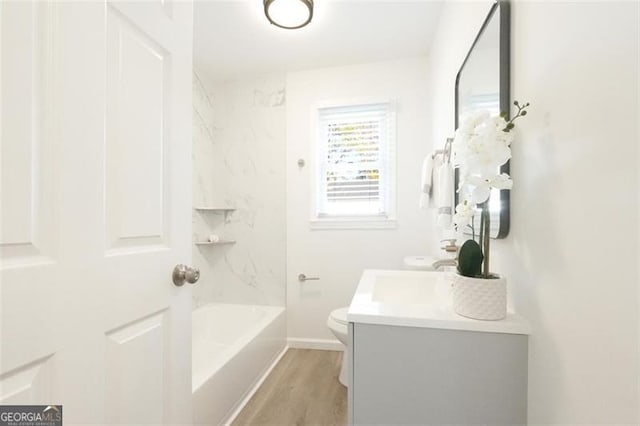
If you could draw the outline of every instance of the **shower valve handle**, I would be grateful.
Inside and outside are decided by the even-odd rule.
[[[299,274],[297,278],[298,278],[298,281],[302,282],[314,280],[318,280],[321,278],[317,277],[308,277],[304,274]]]

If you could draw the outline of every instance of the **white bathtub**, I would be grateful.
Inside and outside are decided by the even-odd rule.
[[[192,354],[192,384],[194,419],[195,425],[216,425],[225,423],[264,374],[285,346],[286,340],[286,326],[284,308],[267,306],[226,304],[208,304],[193,311],[192,331],[193,335]]]

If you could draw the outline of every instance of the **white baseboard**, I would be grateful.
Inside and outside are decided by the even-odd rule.
[[[239,403],[237,407],[231,414],[226,421],[223,422],[225,426],[230,426],[243,409],[260,387],[287,351],[289,348],[286,344],[281,352],[274,358],[271,364],[264,372],[262,376],[258,379],[254,385],[246,395],[243,400]]]
[[[289,348],[306,349],[326,350],[339,351],[344,351],[344,346],[341,342],[336,339],[319,339],[297,338],[288,338],[287,341]]]

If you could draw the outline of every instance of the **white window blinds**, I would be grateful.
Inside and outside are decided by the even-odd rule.
[[[390,107],[388,103],[336,107],[319,109],[318,120],[319,124],[317,194],[317,216],[387,216],[389,212],[392,124]]]

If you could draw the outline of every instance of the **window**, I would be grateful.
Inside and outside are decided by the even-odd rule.
[[[315,223],[329,223],[329,227],[394,227],[394,170],[395,122],[391,105],[387,102],[318,108],[317,113],[317,154],[315,184]]]

